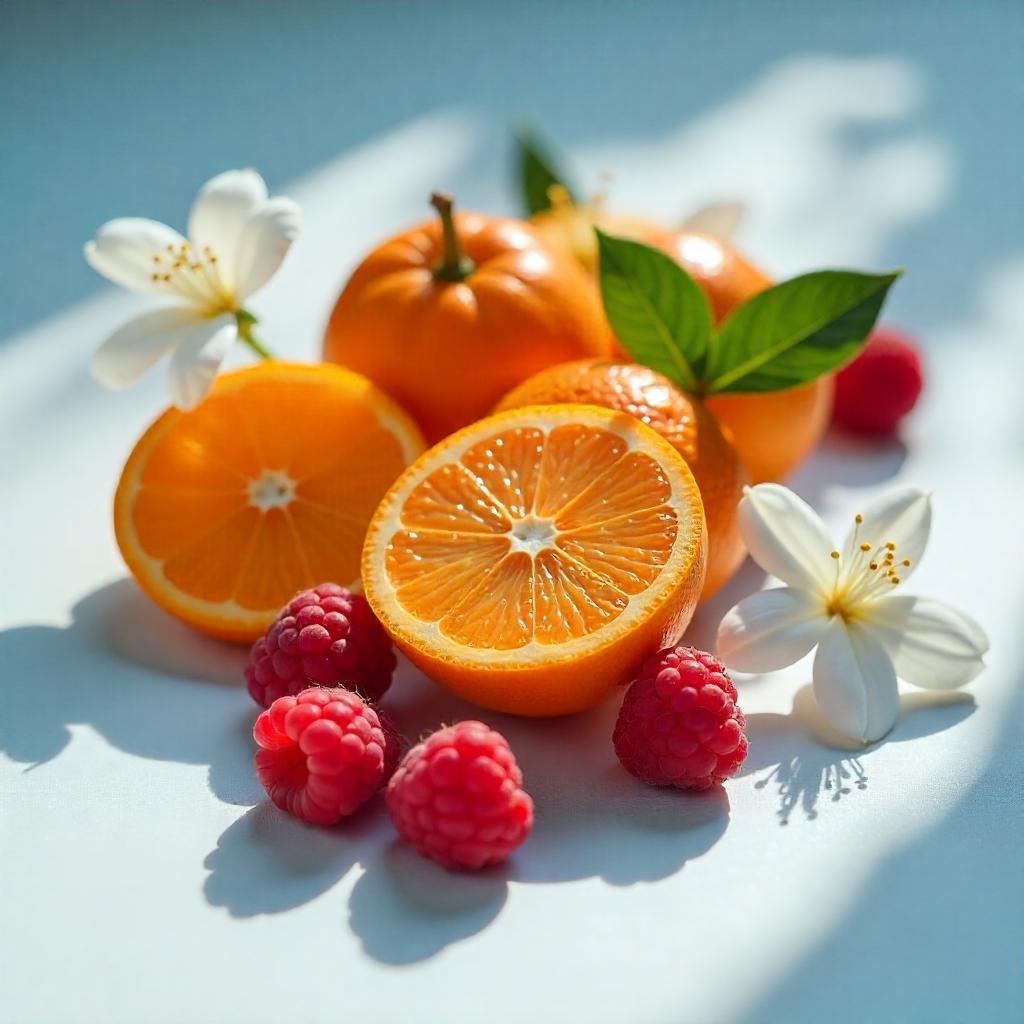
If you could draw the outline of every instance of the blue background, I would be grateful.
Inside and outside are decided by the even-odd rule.
[[[198,184],[227,167],[252,165],[262,170],[272,190],[339,153],[432,109],[465,109],[488,116],[493,147],[508,146],[507,124],[527,117],[564,145],[594,140],[653,136],[730,98],[781,58],[804,53],[901,56],[919,66],[928,81],[928,102],[910,124],[940,134],[954,149],[957,175],[954,196],[937,215],[894,238],[885,262],[911,268],[889,306],[894,317],[924,330],[954,315],[968,299],[973,268],[1008,254],[1021,237],[1024,5],[1015,0],[963,3],[919,0],[897,2],[651,3],[497,3],[139,2],[3,2],[0,8],[0,196],[0,338],[104,286],[80,258],[80,246],[106,218],[137,213],[180,224]],[[884,126],[850,131],[845,143],[854,151]]]

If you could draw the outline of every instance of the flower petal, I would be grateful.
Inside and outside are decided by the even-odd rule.
[[[983,657],[989,647],[989,641],[981,626],[967,615],[941,602],[911,595],[892,595],[874,602],[864,609],[866,624],[885,647],[893,661],[897,676],[918,687],[938,690],[955,689],[973,680],[984,668]]]
[[[735,234],[746,216],[746,206],[742,201],[734,200],[712,202],[698,209],[685,220],[681,226],[682,229],[711,236],[727,243]]]
[[[300,224],[300,208],[295,202],[285,197],[274,197],[256,211],[243,230],[238,241],[235,266],[237,297],[240,302],[261,288],[273,275],[281,264],[298,232]]]
[[[866,742],[878,740],[889,732],[894,724],[899,710],[897,679],[892,661],[882,645],[870,631],[855,623],[849,624],[837,617],[830,622],[819,644],[813,667],[813,688],[816,699],[829,723],[844,735]]]
[[[91,375],[101,384],[115,390],[127,387],[148,370],[159,358],[182,340],[188,329],[197,323],[197,314],[187,306],[175,306],[151,310],[133,318],[112,334],[95,353],[90,364]]]
[[[208,392],[227,353],[237,338],[237,325],[232,315],[228,314],[217,318],[204,321],[189,332],[187,336],[176,348],[168,369],[168,383],[173,403],[180,409],[187,410],[197,405]]]
[[[745,672],[769,672],[794,664],[817,644],[827,625],[828,620],[820,597],[807,591],[788,587],[761,591],[746,598],[728,612],[720,624],[717,639],[717,652],[728,667]]]
[[[899,579],[904,582],[916,568],[926,548],[931,526],[931,499],[928,493],[914,487],[907,487],[891,492],[869,506],[863,513],[863,521],[851,528],[846,541],[848,551],[863,541],[877,549],[888,542],[894,543]],[[901,564],[904,559],[909,560],[909,567]]]
[[[234,292],[238,286],[237,265],[240,239],[252,216],[267,202],[267,190],[264,180],[254,169],[228,171],[216,176],[205,184],[197,195],[190,212],[188,229],[191,242],[200,252],[207,246],[217,257],[218,274],[229,292]]]
[[[766,572],[795,587],[824,593],[833,580],[832,542],[821,519],[810,506],[789,489],[773,482],[746,488],[738,507],[738,521],[743,538],[752,557]]]
[[[120,218],[108,222],[99,228],[94,238],[84,246],[84,258],[98,272],[120,286],[145,294],[170,294],[165,282],[152,280],[160,265],[154,257],[166,260],[168,246],[176,248],[185,241],[181,235],[163,223],[145,218]]]

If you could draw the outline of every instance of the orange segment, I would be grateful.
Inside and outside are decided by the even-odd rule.
[[[563,509],[569,501],[576,497],[599,475],[618,461],[627,449],[624,443],[616,434],[575,424],[553,430],[546,446],[544,468],[536,499],[536,513],[546,517]]]
[[[500,650],[510,650],[524,647],[533,639],[534,619],[533,567],[531,557],[524,552],[513,552],[502,559],[439,623],[440,633],[462,645]]]
[[[535,580],[537,611],[535,637],[538,643],[549,646],[566,643],[595,632],[618,617],[628,604],[628,597],[605,576],[591,571],[567,556],[549,548],[537,554]]]
[[[360,555],[368,522],[382,494],[423,447],[419,432],[402,410],[360,376],[340,368],[269,362],[220,377],[206,400],[189,413],[170,408],[146,431],[127,460],[115,498],[115,532],[125,561],[142,588],[166,610],[203,631],[229,639],[249,642],[261,633],[283,603],[298,590],[328,580],[351,586],[359,585]]]
[[[537,715],[566,713],[596,704],[647,655],[678,638],[692,614],[703,583],[707,540],[700,495],[687,465],[672,445],[631,416],[589,406],[562,405],[525,408],[500,414],[461,430],[419,458],[387,492],[370,525],[362,559],[365,595],[397,644],[429,675],[467,699],[498,710]]]
[[[661,505],[564,532],[556,542],[558,547],[583,565],[610,580],[625,594],[638,594],[647,589],[657,576],[671,552],[679,526],[674,509]]]
[[[462,465],[450,464],[441,467],[422,482],[409,497],[402,518],[406,524],[424,529],[447,530],[476,533],[505,533],[511,524],[496,500],[482,488],[476,479]]]

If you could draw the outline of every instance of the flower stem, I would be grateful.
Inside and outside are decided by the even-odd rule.
[[[454,282],[461,282],[472,273],[475,268],[473,261],[463,255],[455,227],[453,212],[453,198],[450,194],[434,192],[431,196],[431,205],[438,211],[442,228],[442,259],[433,269],[434,276],[439,279]]]
[[[257,320],[252,314],[244,310],[238,310],[235,315],[238,327],[238,338],[243,342],[258,356],[264,360],[277,358],[254,336],[252,329]]]

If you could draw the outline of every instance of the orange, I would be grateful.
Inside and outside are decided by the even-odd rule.
[[[630,415],[585,405],[547,405],[502,412],[460,431],[420,457],[389,490],[370,523],[363,558],[363,592],[395,642],[425,673],[461,697],[491,709],[533,716],[565,714],[593,706],[631,677],[645,657],[678,639],[693,613],[704,579],[707,540],[699,490],[683,458],[665,439]]]
[[[833,391],[832,377],[827,376],[796,389],[767,393],[734,393],[708,397],[706,406],[716,417],[738,453],[753,483],[782,478],[808,456],[821,440],[829,424]],[[771,285],[772,281],[727,244],[712,236],[684,230],[668,237],[660,246],[687,270],[708,296],[715,321],[723,320],[734,307]]]
[[[157,419],[137,443],[124,468],[114,501],[114,527],[122,555],[142,589],[165,610],[204,632],[235,641],[251,641],[261,634],[280,608],[298,590],[330,580],[350,587],[359,583],[360,554],[367,525],[380,498],[407,465],[424,449],[421,436],[405,412],[361,376],[336,367],[269,362],[218,377],[208,397],[189,413],[170,408]]]
[[[544,241],[539,231],[527,222],[469,214],[453,217],[450,197],[434,195],[439,217],[391,239],[369,254],[352,275],[336,303],[324,338],[324,358],[365,374],[406,408],[432,443],[484,415],[511,387],[547,366],[570,359],[608,354],[612,345],[597,289],[571,256]]]
[[[706,407],[717,419],[730,438],[753,483],[782,479],[813,452],[826,432],[831,418],[834,384],[834,376],[828,375],[801,387],[777,392],[721,394],[706,398]]]
[[[736,306],[772,285],[771,279],[750,263],[726,242],[713,236],[684,229],[666,236],[660,243],[660,247],[677,261],[699,285],[708,297],[714,319],[719,322]]]
[[[580,360],[545,370],[513,389],[499,404],[497,409],[510,409],[526,405],[571,402],[591,404],[630,413],[665,437],[686,460],[700,489],[708,530],[708,565],[702,600],[712,595],[735,571],[746,554],[735,514],[747,478],[737,454],[701,401],[687,396],[665,377],[647,367],[635,364],[620,364],[604,360]]]

